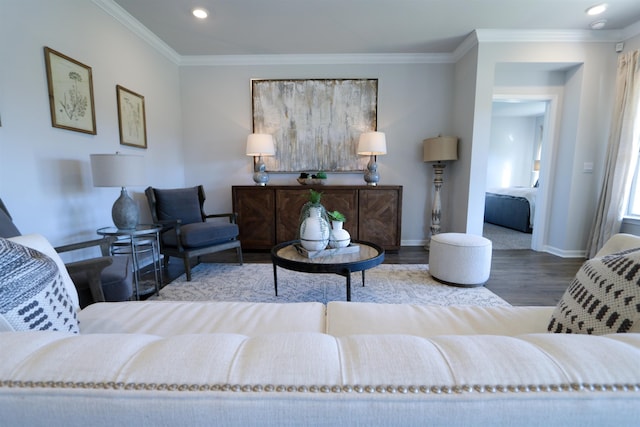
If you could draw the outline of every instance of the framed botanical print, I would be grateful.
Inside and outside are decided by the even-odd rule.
[[[144,96],[136,93],[119,85],[116,86],[120,141],[121,144],[141,148],[147,148],[146,121]]]
[[[92,68],[45,46],[44,50],[52,125],[54,127],[96,135],[96,126],[92,75]]]

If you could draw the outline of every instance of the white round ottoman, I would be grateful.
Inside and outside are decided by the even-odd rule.
[[[490,273],[492,253],[492,241],[480,236],[462,233],[443,233],[432,236],[430,245],[429,262],[429,271],[434,278],[444,283],[459,286],[481,286],[488,280]]]

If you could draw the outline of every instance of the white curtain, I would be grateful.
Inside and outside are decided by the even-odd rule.
[[[637,163],[639,144],[639,132],[638,119],[640,96],[640,75],[639,50],[619,55],[617,71],[615,101],[605,163],[605,172],[593,226],[587,247],[587,255],[591,259],[611,236],[619,232],[628,199],[633,172]]]

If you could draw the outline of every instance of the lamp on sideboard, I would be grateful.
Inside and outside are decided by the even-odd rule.
[[[254,133],[247,136],[246,155],[254,157],[254,169],[253,179],[256,185],[265,186],[269,180],[269,177],[266,171],[266,167],[262,159],[263,156],[271,156],[275,155],[275,148],[273,138],[271,134]],[[255,157],[258,157],[257,162]]]
[[[374,131],[372,132],[366,132],[360,135],[360,136],[357,148],[357,154],[362,155],[369,155],[370,159],[367,165],[367,170],[364,175],[365,182],[370,186],[377,186],[380,177],[377,171],[377,155],[383,155],[387,153],[386,148],[386,138],[384,133]]]
[[[120,196],[113,205],[112,210],[112,218],[115,226],[119,229],[133,229],[138,225],[139,217],[139,210],[135,201],[128,195],[126,187],[135,186],[140,186],[145,184],[145,178],[143,157],[138,155],[128,155],[117,153],[113,154],[90,154],[93,182],[94,187],[121,187],[121,192]]]
[[[440,233],[441,209],[441,190],[443,183],[443,171],[446,166],[445,161],[457,160],[457,146],[458,140],[456,137],[443,136],[431,138],[423,140],[423,162],[436,162],[433,164],[434,172],[434,185],[435,189],[431,215],[431,224],[430,228],[432,236]],[[428,250],[429,244],[426,245]]]

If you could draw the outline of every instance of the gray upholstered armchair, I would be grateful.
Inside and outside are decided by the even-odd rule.
[[[229,213],[208,215],[204,213],[204,206],[205,197],[203,185],[193,187],[173,189],[160,189],[149,187],[145,190],[153,222],[163,226],[161,234],[161,252],[164,256],[165,268],[169,261],[169,257],[183,258],[187,281],[191,281],[191,268],[190,259],[196,256],[199,263],[199,256],[230,249],[236,249],[239,265],[243,263],[241,243],[238,239],[239,231],[234,213]]]
[[[130,299],[133,291],[132,282],[132,273],[129,258],[120,256],[116,257],[109,256],[109,249],[113,238],[102,238],[55,247],[56,252],[60,253],[95,247],[99,247],[102,256],[83,260],[66,263],[65,266],[77,290],[81,308],[95,302],[105,302],[125,301]],[[0,200],[0,237],[9,238],[21,235],[4,203]]]

